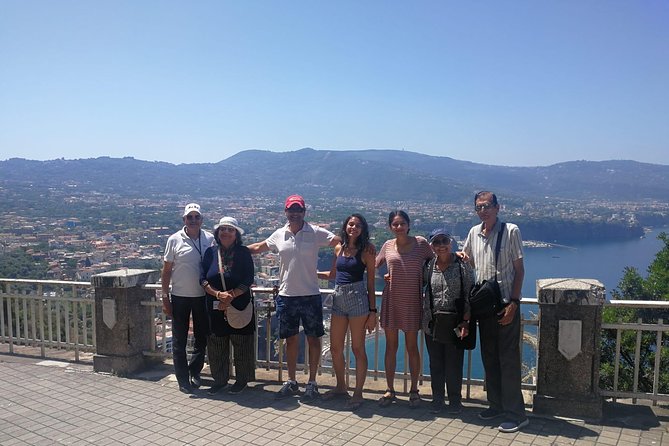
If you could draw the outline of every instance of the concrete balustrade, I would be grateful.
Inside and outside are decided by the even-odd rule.
[[[123,376],[133,373],[147,366],[149,359],[143,355],[143,351],[151,349],[151,326],[148,322],[153,320],[152,308],[141,305],[142,300],[152,300],[155,292],[141,288],[142,285],[156,282],[159,277],[159,271],[153,270],[128,269],[97,274],[92,277],[92,283],[95,288],[96,326],[96,339],[97,351],[94,357],[94,371],[112,373]]]
[[[556,415],[598,420],[602,417],[603,402],[599,389],[600,351],[600,337],[602,317],[602,308],[605,301],[605,289],[600,281],[589,279],[542,279],[537,281],[537,295],[540,308],[539,329],[539,344],[537,374],[537,386],[533,401],[533,412],[537,414]]]

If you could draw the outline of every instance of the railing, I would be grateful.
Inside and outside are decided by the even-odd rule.
[[[651,400],[655,406],[658,401],[669,401],[669,395],[659,393],[661,362],[662,356],[661,352],[667,345],[663,337],[665,333],[669,331],[669,325],[664,324],[663,318],[658,318],[656,323],[644,323],[642,319],[638,319],[636,323],[602,323],[602,330],[614,330],[616,334],[613,386],[612,390],[601,390],[602,396],[613,397],[614,401],[618,398],[631,398],[634,403],[639,399]],[[642,337],[644,333],[655,333],[654,351],[661,354],[655,354],[653,370],[653,389],[651,393],[639,391],[639,381],[641,370],[641,356]],[[621,356],[626,353],[629,358],[630,352],[622,352],[622,336],[624,331],[631,331],[635,333],[634,351],[632,352],[633,362],[633,382],[631,391],[624,391],[619,389],[619,383],[621,360]],[[652,310],[661,310],[666,313],[669,308],[669,301],[648,301],[614,300],[606,305],[621,308]]]
[[[0,279],[0,343],[7,344],[9,353],[14,355],[17,345],[38,348],[40,357],[47,357],[47,351],[58,350],[74,351],[74,361],[81,361],[80,352],[95,353],[95,317],[94,288],[87,282],[11,279]],[[614,386],[613,390],[601,390],[604,396],[615,398],[628,398],[658,401],[669,401],[669,395],[659,393],[660,359],[661,355],[657,355],[652,373],[654,377],[654,389],[652,393],[638,391],[638,377],[640,372],[639,351],[643,332],[656,332],[656,352],[665,348],[664,334],[669,328],[660,318],[657,324],[639,323],[602,324],[602,330],[616,330],[617,335]],[[277,371],[277,379],[282,382],[285,366],[283,351],[283,341],[273,338],[272,322],[273,306],[273,288],[254,288],[258,321],[258,327],[256,339],[257,367]],[[143,353],[147,356],[170,358],[170,323],[161,310],[160,285],[152,284],[143,287],[157,294],[152,300],[143,301],[142,305],[155,308],[153,321],[146,321],[151,324],[152,349]],[[621,333],[628,330],[635,332],[637,337],[635,352],[631,353],[636,358],[634,374],[635,379],[632,391],[619,390],[618,375],[619,359],[622,354]],[[382,331],[378,329],[367,339],[374,344],[373,353],[369,355],[368,377],[377,380],[386,376],[381,366],[383,359],[379,344],[383,337]],[[536,318],[527,319],[522,318],[525,356],[529,350],[536,365],[536,334],[538,323]],[[464,379],[466,398],[470,397],[471,386],[484,385],[483,379],[472,377],[472,366],[477,356],[467,351]],[[629,308],[649,308],[669,309],[669,302],[609,301],[606,306]],[[536,371],[530,367],[527,371],[522,388],[532,391],[536,390]],[[356,370],[350,366],[351,353],[350,338],[346,337],[345,350],[347,383]],[[403,382],[406,392],[410,378],[407,367],[398,367],[396,378]],[[332,367],[326,360],[320,369],[320,373],[333,373]],[[533,298],[523,298],[523,306],[537,304],[537,300]],[[420,352],[423,359],[427,351],[421,336]],[[306,360],[298,364],[298,368],[308,372]],[[308,358],[308,344],[305,342],[303,358]],[[421,372],[420,381],[429,380],[429,375]],[[329,320],[329,307],[325,307],[323,316]],[[324,295],[332,294],[332,290],[322,290]],[[404,351],[404,365],[408,364],[407,355]]]
[[[94,291],[89,282],[56,281],[47,280],[0,279],[0,341],[9,345],[9,353],[14,353],[14,347],[18,345],[39,348],[41,357],[46,357],[46,349],[69,350],[74,351],[75,361],[79,361],[81,352],[95,352],[95,316]]]

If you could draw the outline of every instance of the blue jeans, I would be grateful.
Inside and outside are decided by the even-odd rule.
[[[172,311],[172,351],[176,378],[180,386],[188,386],[190,375],[199,375],[204,365],[207,337],[209,329],[204,297],[183,297],[171,295]],[[191,313],[193,321],[193,332],[195,340],[190,362],[187,361],[186,349]]]

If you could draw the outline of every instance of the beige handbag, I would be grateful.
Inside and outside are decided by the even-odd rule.
[[[231,303],[225,311],[227,323],[234,329],[240,329],[245,327],[250,323],[253,316],[253,298],[252,295],[250,300],[246,307],[242,310],[238,310]],[[220,250],[217,250],[218,256],[219,272],[221,279],[223,291],[227,290],[223,272],[223,264],[220,252]]]

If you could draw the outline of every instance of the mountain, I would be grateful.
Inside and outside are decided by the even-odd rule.
[[[41,193],[52,188],[68,188],[118,194],[130,197],[174,194],[206,197],[224,195],[280,197],[297,192],[310,196],[335,197],[403,201],[469,202],[476,190],[491,189],[512,200],[525,201],[550,200],[605,200],[614,202],[652,200],[666,202],[669,195],[669,166],[620,160],[604,161],[574,161],[539,167],[509,167],[481,164],[399,150],[332,151],[307,148],[291,152],[275,152],[259,150],[243,151],[219,162],[175,165],[169,163],[141,161],[130,157],[37,161],[15,158],[0,162],[0,187],[6,190],[20,190],[24,193]]]

